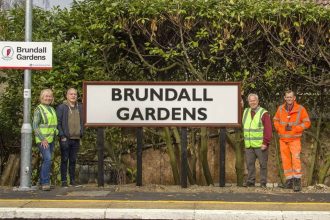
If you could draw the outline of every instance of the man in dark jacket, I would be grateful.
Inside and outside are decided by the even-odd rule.
[[[69,169],[70,185],[77,186],[75,179],[75,167],[76,163],[77,155],[80,145],[80,140],[83,134],[82,110],[82,106],[77,102],[77,90],[73,88],[67,89],[66,99],[63,103],[58,106],[56,110],[58,121],[58,126],[60,143],[61,155],[61,175],[62,187],[68,187],[67,176],[67,166],[69,160]]]

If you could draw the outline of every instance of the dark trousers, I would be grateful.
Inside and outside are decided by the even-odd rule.
[[[247,182],[250,183],[254,184],[255,182],[256,176],[256,172],[255,163],[257,158],[258,158],[260,166],[260,183],[262,184],[266,184],[267,182],[267,171],[268,153],[268,149],[264,150],[262,150],[259,148],[246,148],[245,151],[246,159],[246,163],[248,171],[248,173]]]
[[[61,181],[63,182],[67,182],[67,166],[69,161],[69,172],[70,182],[71,184],[75,183],[75,168],[77,156],[78,150],[79,152],[80,140],[78,139],[68,139],[65,141],[60,141],[61,157]]]

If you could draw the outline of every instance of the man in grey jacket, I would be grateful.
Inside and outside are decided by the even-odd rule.
[[[58,126],[60,143],[61,155],[61,175],[62,187],[68,187],[67,174],[68,161],[69,163],[69,171],[70,185],[77,186],[75,179],[75,169],[77,154],[79,150],[80,144],[80,139],[82,138],[83,132],[82,111],[82,107],[77,101],[77,89],[71,88],[67,90],[66,96],[66,100],[58,106],[56,110],[58,121]]]

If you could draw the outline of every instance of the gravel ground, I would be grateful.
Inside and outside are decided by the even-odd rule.
[[[224,187],[214,186],[202,186],[192,185],[185,188],[180,187],[182,186],[172,185],[162,185],[152,184],[144,185],[139,187],[134,184],[127,184],[125,185],[113,185],[105,186],[105,189],[109,187],[112,191],[119,192],[168,192],[189,193],[208,192],[213,193],[211,192],[220,193],[245,193],[243,192],[251,193],[255,192],[272,193],[283,193],[292,192],[292,189],[284,189],[277,186],[277,184],[267,184],[267,188],[265,189],[258,186],[254,187],[239,187],[235,185],[228,184]],[[330,193],[330,187],[322,184],[316,184],[316,185],[305,187],[302,189],[301,193]]]

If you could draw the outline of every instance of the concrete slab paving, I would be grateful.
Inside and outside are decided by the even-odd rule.
[[[236,219],[234,220],[242,219],[246,220],[253,219],[269,219],[294,220],[298,219],[309,220],[326,220],[330,219],[330,193],[326,192],[318,193],[299,193],[264,191],[233,192],[142,192],[138,191],[122,192],[117,192],[106,188],[88,187],[80,188],[56,188],[49,192],[39,191],[23,192],[4,189],[0,189],[0,218],[15,219],[218,219]]]
[[[215,220],[236,220],[240,219],[249,220],[261,219],[272,220],[297,220],[295,219],[304,220],[325,220],[330,219],[330,212],[292,211],[269,211],[247,210],[202,210],[184,209],[186,210],[178,209],[88,209],[64,208],[60,209],[54,208],[44,208],[40,209],[24,208],[0,208],[0,218],[15,219],[161,219],[168,220],[166,219],[179,220],[200,220],[204,219]]]

